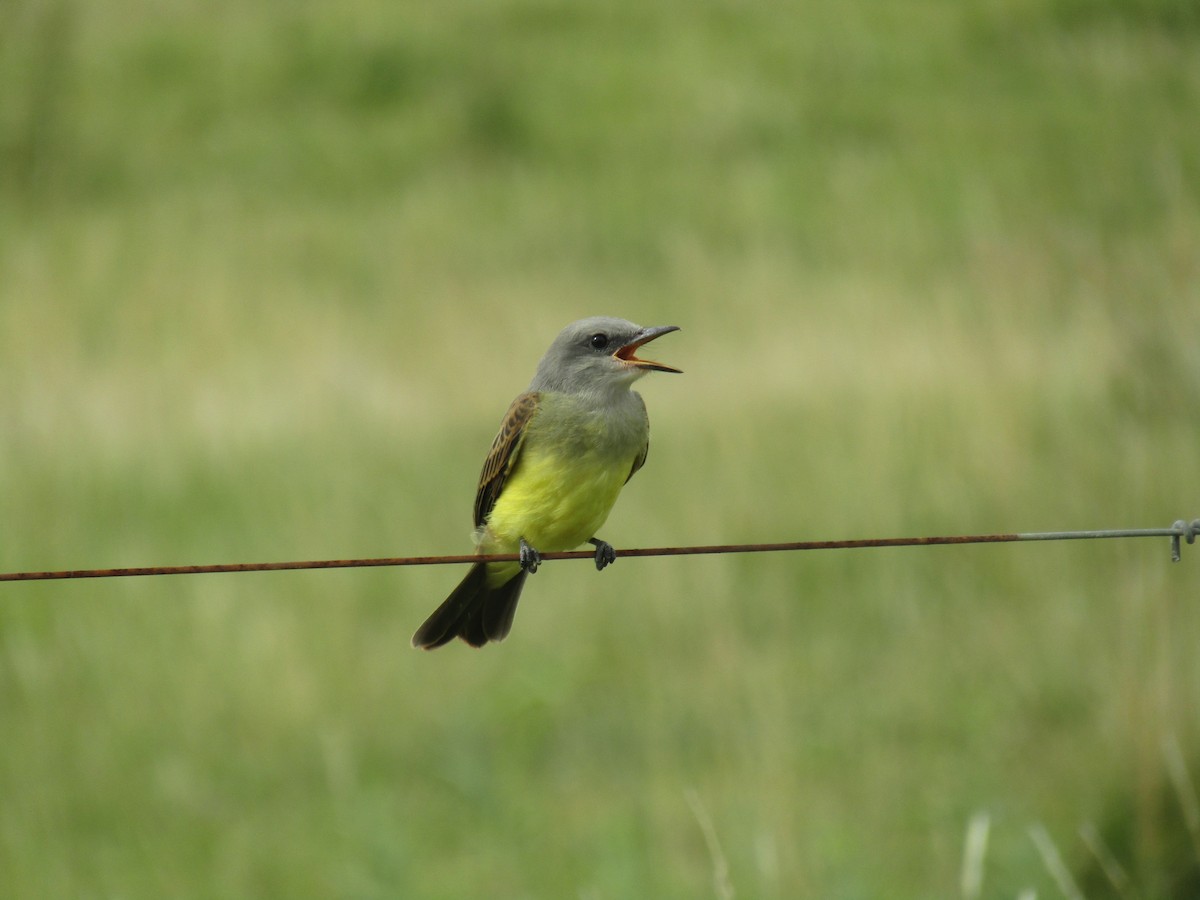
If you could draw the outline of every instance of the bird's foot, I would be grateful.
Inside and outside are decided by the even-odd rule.
[[[541,557],[538,551],[527,543],[524,538],[521,538],[519,555],[521,569],[535,574],[541,562]]]
[[[588,541],[596,547],[595,560],[596,567],[598,571],[602,571],[607,565],[613,563],[616,558],[616,552],[612,545],[602,540],[593,538]]]

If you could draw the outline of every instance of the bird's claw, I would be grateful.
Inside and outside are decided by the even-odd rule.
[[[535,573],[541,562],[541,557],[538,551],[530,545],[522,538],[520,541],[520,549],[519,553],[521,569],[531,573]]]
[[[595,560],[596,567],[598,571],[602,571],[607,565],[613,563],[616,558],[616,552],[612,545],[600,539],[593,538],[588,541],[596,547]]]

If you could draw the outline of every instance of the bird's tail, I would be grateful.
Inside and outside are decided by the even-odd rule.
[[[427,650],[439,647],[459,636],[472,647],[480,647],[491,641],[499,641],[506,637],[511,627],[519,597],[528,572],[522,568],[513,578],[498,586],[488,585],[487,563],[475,563],[461,583],[412,636],[412,646]]]

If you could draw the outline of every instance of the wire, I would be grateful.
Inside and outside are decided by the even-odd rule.
[[[887,538],[645,548],[626,549],[619,552],[622,558],[765,552],[798,551],[1021,542],[1167,537],[1172,538],[1172,559],[1179,562],[1181,538],[1192,544],[1200,534],[1200,518],[1189,523],[1179,519],[1169,528],[1099,530]],[[319,560],[281,562],[139,567],[0,573],[0,582],[51,580],[321,569],[436,565],[486,562],[519,562],[518,554],[468,555]],[[590,551],[541,552],[541,560],[576,559],[595,559],[595,552]]]

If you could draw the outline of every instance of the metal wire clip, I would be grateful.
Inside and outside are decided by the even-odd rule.
[[[1190,524],[1183,520],[1178,520],[1173,525],[1171,557],[1173,562],[1179,562],[1181,558],[1181,538],[1185,537],[1188,544],[1193,544],[1200,535],[1200,519],[1195,519]]]

